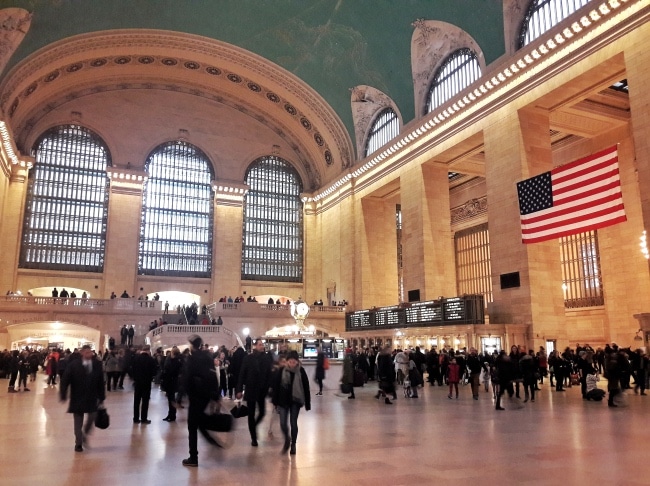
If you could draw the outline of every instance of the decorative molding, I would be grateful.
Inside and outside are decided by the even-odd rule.
[[[360,85],[351,89],[351,107],[354,125],[357,155],[358,159],[363,158],[364,150],[370,129],[373,121],[378,112],[389,107],[393,109],[397,115],[400,121],[400,128],[402,125],[402,118],[398,108],[391,98],[379,90],[370,86]]]
[[[650,10],[645,5],[647,0],[600,0],[589,4],[512,56],[503,59],[477,81],[444,105],[426,116],[416,120],[386,149],[369,157],[363,165],[343,175],[323,190],[307,196],[305,200],[321,201],[318,209],[319,213],[336,204],[355,192],[366,187],[418,158],[440,144],[526,93],[541,85],[570,66],[594,53],[644,24],[650,19]],[[350,183],[355,191],[346,190]]]
[[[466,32],[455,25],[440,21],[419,19],[412,23],[414,30],[411,41],[411,53],[412,75],[414,90],[416,116],[425,115],[426,99],[433,77],[441,65],[449,55],[459,49],[468,48],[476,54],[482,72],[485,72],[486,65],[484,56],[479,44]]]
[[[486,195],[485,197],[471,199],[461,206],[456,207],[451,209],[450,213],[451,215],[451,225],[457,225],[487,214],[488,204]]]
[[[2,72],[13,54],[22,42],[31,25],[32,14],[26,10],[19,8],[6,8],[0,10],[0,72]]]
[[[72,76],[108,68],[130,70],[143,77],[148,70],[164,79],[160,72],[169,69],[183,74],[183,81],[192,76],[184,85],[190,94],[201,95],[203,91],[213,95],[218,92],[222,97],[221,101],[237,92],[235,106],[257,95],[257,107],[266,106],[266,113],[277,112],[276,119],[291,120],[290,133],[306,132],[304,139],[312,141],[312,150],[320,154],[325,167],[331,167],[338,158],[343,168],[351,166],[352,142],[339,117],[318,93],[287,71],[248,51],[222,42],[193,35],[151,30],[119,30],[79,35],[53,44],[27,58],[16,66],[6,78],[0,89],[0,104],[9,116],[14,116],[20,108],[21,102],[47,83],[57,83]],[[205,89],[192,91],[188,86],[198,79]],[[95,75],[95,85],[88,90],[104,91],[105,87],[96,85],[98,80]],[[167,89],[179,90],[179,81],[168,84]],[[128,82],[117,83],[117,88],[128,89]],[[108,51],[123,54],[107,56]],[[78,61],[80,53],[88,58]],[[335,144],[335,151],[330,148],[330,142]],[[232,67],[238,67],[240,72],[233,71]],[[307,161],[312,157],[302,155]]]

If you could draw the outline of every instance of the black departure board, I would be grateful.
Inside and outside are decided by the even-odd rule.
[[[361,329],[366,328],[371,326],[370,315],[370,310],[363,310],[351,313],[347,316],[349,324],[351,328]]]
[[[402,313],[398,306],[392,306],[386,307],[379,308],[374,311],[374,324],[376,327],[395,326],[402,324],[403,320],[401,317]]]
[[[443,298],[436,300],[412,303],[405,303],[397,305],[356,311],[346,313],[346,330],[398,329],[404,327],[416,327],[438,325],[471,324],[485,324],[484,309],[484,297],[480,295],[465,295],[460,297]]]
[[[455,321],[464,320],[466,315],[465,310],[465,302],[460,298],[454,298],[450,299],[446,299],[444,303],[444,321]]]
[[[405,310],[407,324],[426,323],[438,323],[442,321],[442,305],[440,301],[428,301],[424,302],[413,304]]]

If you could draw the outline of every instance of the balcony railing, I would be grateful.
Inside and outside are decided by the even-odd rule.
[[[98,308],[121,310],[152,309],[162,310],[162,304],[160,301],[148,300],[141,300],[122,298],[110,299],[72,298],[30,296],[12,295],[0,296],[0,304],[5,303],[26,306],[30,306],[34,305],[41,306],[64,306],[90,308]]]

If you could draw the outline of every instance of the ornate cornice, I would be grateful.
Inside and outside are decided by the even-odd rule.
[[[486,196],[472,199],[462,205],[451,209],[450,213],[452,226],[464,223],[468,221],[487,214],[488,205]]]
[[[37,91],[46,88],[65,92],[66,97],[86,95],[109,89],[128,89],[133,86],[133,78],[151,78],[151,83],[135,83],[138,88],[147,87],[168,89],[206,97],[230,105],[257,119],[274,124],[276,132],[285,137],[292,134],[290,145],[301,153],[313,187],[318,187],[326,169],[330,167],[337,173],[335,162],[339,161],[343,169],[351,164],[352,144],[341,120],[317,92],[287,71],[257,55],[228,44],[203,37],[164,31],[134,30],[120,30],[76,36],[53,44],[38,51],[17,65],[8,75],[0,87],[0,108],[17,123],[34,123],[34,119],[27,120],[24,113],[19,116],[22,104]],[[316,154],[320,157],[321,170],[314,170],[309,166]],[[46,109],[53,109],[58,101],[54,100]],[[74,89],[84,85],[86,89]]]

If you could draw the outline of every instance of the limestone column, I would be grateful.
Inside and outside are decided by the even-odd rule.
[[[357,287],[358,291],[356,303],[360,308],[364,308],[394,305],[398,303],[397,260],[397,247],[395,213],[395,204],[376,197],[365,197],[360,202],[360,216],[357,220],[358,228],[357,242],[359,251]]]
[[[643,220],[643,225],[646,231],[650,232],[650,92],[646,89],[646,83],[650,76],[650,53],[645,45],[645,41],[650,33],[650,25],[645,25],[640,31],[645,31],[645,37],[639,32],[639,42],[629,44],[625,51],[626,72],[629,88],[629,100],[630,104],[632,135],[634,142],[635,159]]]
[[[104,289],[99,289],[100,295],[92,296],[108,299],[113,291],[120,296],[125,289],[130,296],[139,296],[140,292],[137,286],[137,277],[143,189],[143,173],[139,180],[119,178],[120,172],[114,169],[111,178],[108,215],[107,236],[104,266]],[[130,177],[133,171],[128,171]]]
[[[0,287],[5,292],[9,290],[15,291],[20,290],[26,293],[27,289],[17,289],[16,285],[21,246],[22,228],[28,176],[28,168],[17,165],[9,166],[10,174],[5,186],[4,201],[0,223],[0,258],[3,270],[0,274]]]
[[[486,180],[488,207],[488,223],[494,302],[488,306],[490,323],[501,324],[526,324],[530,326],[529,343],[535,346],[543,345],[546,338],[562,341],[566,338],[559,245],[557,240],[525,245],[521,240],[520,218],[516,183],[552,169],[552,160],[548,113],[522,109],[518,115],[514,113],[484,131],[486,162]],[[500,274],[519,272],[521,287],[501,289]]]
[[[404,293],[408,301],[408,290],[420,290],[420,301],[436,299],[440,296],[451,297],[457,294],[454,250],[451,229],[448,171],[445,165],[425,164],[403,173],[400,180],[400,191],[402,215],[402,246]]]
[[[240,295],[241,279],[243,206],[243,194],[236,196],[227,192],[217,192],[215,201],[214,222],[212,287],[211,291],[212,297],[211,302],[217,301],[220,296],[227,295]]]

